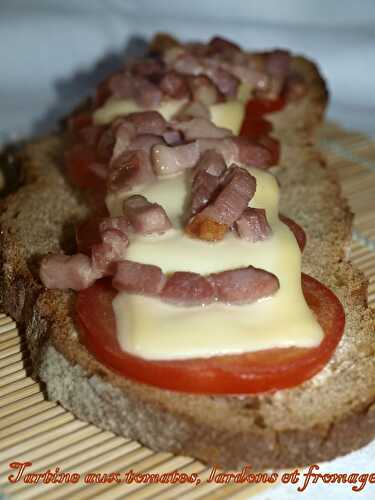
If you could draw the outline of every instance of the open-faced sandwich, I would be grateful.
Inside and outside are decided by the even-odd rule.
[[[334,175],[313,147],[313,133],[321,119],[328,99],[325,85],[314,64],[283,50],[252,54],[219,37],[203,43],[181,44],[165,34],[155,37],[145,58],[129,61],[100,85],[95,95],[69,116],[61,132],[25,145],[13,159],[21,169],[21,187],[4,201],[1,219],[1,305],[23,327],[34,364],[35,376],[45,382],[48,395],[86,421],[135,439],[154,449],[194,456],[205,462],[233,470],[249,463],[256,469],[297,466],[332,458],[366,444],[375,434],[375,393],[374,314],[366,305],[366,280],[346,259],[352,218]]]

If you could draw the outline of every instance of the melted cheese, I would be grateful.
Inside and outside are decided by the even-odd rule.
[[[210,108],[211,119],[216,126],[230,129],[234,134],[238,134],[244,115],[244,103],[239,100],[232,100],[226,102],[214,104]],[[98,125],[104,125],[109,123],[119,116],[125,116],[130,113],[144,111],[143,109],[132,100],[127,99],[109,98],[105,104],[94,113],[93,118],[94,123]],[[186,104],[186,100],[170,100],[163,101],[161,106],[153,108],[158,111],[168,122]]]
[[[108,99],[103,106],[95,111],[93,115],[93,120],[96,125],[105,125],[111,123],[115,118],[135,112],[141,112],[146,110],[133,101],[135,100],[114,98]],[[164,101],[160,107],[150,108],[159,111],[162,116],[168,121],[186,104],[187,100],[171,100]]]
[[[275,295],[252,304],[237,306],[216,303],[205,307],[180,307],[164,303],[158,299],[134,294],[119,293],[113,301],[119,344],[123,350],[140,357],[157,360],[182,359],[239,353],[286,346],[311,347],[319,344],[323,336],[322,330],[304,299],[301,288],[301,254],[293,233],[278,218],[279,188],[273,174],[255,168],[248,169],[257,178],[257,189],[250,206],[266,209],[267,218],[272,230],[272,236],[264,242],[251,243],[238,238],[235,234],[229,232],[221,242],[210,243],[188,237],[184,234],[181,222],[189,193],[189,172],[173,177],[163,178],[153,184],[138,186],[135,192],[144,195],[151,201],[162,204],[175,227],[162,236],[142,236],[132,234],[126,257],[130,260],[157,265],[166,273],[177,271],[189,271],[205,274],[252,265],[273,272],[279,278],[280,288]],[[211,106],[212,121],[218,126],[228,127],[237,135],[243,119],[246,89],[241,89],[237,100]],[[141,110],[136,104],[130,101],[111,99],[95,113],[95,121],[104,125],[118,116]],[[107,205],[112,216],[121,214],[124,195],[107,195]],[[181,101],[170,101],[157,110],[168,120],[185,104]]]
[[[267,241],[250,243],[229,232],[221,242],[209,243],[185,236],[180,223],[188,193],[188,174],[163,179],[156,183],[138,188],[137,192],[162,205],[173,222],[174,229],[161,236],[148,236],[132,235],[126,258],[130,260],[157,265],[166,273],[177,271],[189,271],[205,274],[252,265],[272,272],[279,278],[280,288],[274,296],[249,305],[233,306],[218,303],[204,307],[180,307],[163,303],[159,299],[124,293],[120,293],[113,302],[117,325],[119,342],[123,350],[147,359],[177,359],[239,353],[277,347],[295,346],[310,347],[319,344],[322,338],[322,332],[314,316],[304,301],[300,281],[301,254],[293,233],[278,219],[279,188],[273,175],[259,169],[252,168],[248,170],[257,178],[257,191],[250,205],[259,208],[266,207],[266,212],[273,234]],[[117,215],[120,211],[120,204],[113,197],[107,200],[111,213]]]

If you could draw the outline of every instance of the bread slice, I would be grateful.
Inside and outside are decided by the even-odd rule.
[[[159,389],[129,380],[114,373],[101,364],[80,344],[73,323],[74,293],[43,289],[38,277],[38,265],[41,256],[50,251],[72,250],[73,224],[87,214],[88,209],[79,191],[71,187],[61,171],[63,136],[50,136],[25,146],[20,155],[24,177],[22,187],[2,203],[0,246],[2,269],[0,280],[0,297],[2,308],[18,322],[25,334],[32,357],[35,376],[45,382],[49,399],[57,400],[80,418],[114,432],[140,441],[153,449],[194,456],[203,461],[227,469],[239,469],[246,463],[257,469],[291,467],[333,458],[366,444],[375,434],[375,315],[366,305],[366,279],[345,260],[345,248],[350,234],[351,214],[341,196],[337,179],[311,145],[311,135],[323,112],[326,101],[326,90],[314,67],[307,61],[296,59],[313,82],[309,94],[300,105],[292,104],[273,118],[276,133],[283,143],[282,166],[275,169],[282,185],[281,211],[301,224],[307,233],[308,240],[303,259],[303,270],[319,279],[335,292],[345,308],[346,324],[344,336],[332,359],[322,371],[310,380],[292,389],[245,397],[191,395]]]

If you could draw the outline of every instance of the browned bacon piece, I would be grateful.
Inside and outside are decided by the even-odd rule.
[[[175,146],[180,145],[184,142],[182,136],[182,134],[177,130],[170,129],[166,131],[165,131],[162,136],[164,140],[167,144],[169,146]]]
[[[159,84],[159,88],[161,89],[163,93],[170,97],[174,99],[179,99],[188,98],[190,94],[189,87],[184,76],[178,74],[174,71],[168,71],[162,78]]]
[[[148,182],[150,182],[156,178],[151,167],[149,156],[145,151],[137,150],[127,150],[123,152],[111,162],[109,169],[109,173],[107,181],[107,187],[110,192],[116,192],[130,189],[136,185]]]
[[[92,246],[91,251],[92,265],[97,275],[97,278],[113,274],[115,267],[114,267],[117,262],[124,260],[126,252],[129,242],[127,234],[117,229],[107,229],[101,233],[102,242]]]
[[[166,279],[162,271],[159,267],[152,265],[134,262],[129,260],[125,260],[118,264],[112,283],[117,290],[126,292],[152,296],[158,295],[161,291],[166,281]]]
[[[208,278],[215,291],[216,298],[221,302],[232,304],[242,304],[255,302],[259,299],[272,295],[279,289],[279,282],[277,277],[271,273],[264,270],[250,266],[245,268],[230,270],[212,274]]]
[[[201,138],[217,139],[221,139],[232,136],[232,132],[228,129],[220,127],[215,126],[211,121],[205,118],[201,117],[197,117],[190,120],[178,122],[174,122],[174,127],[178,130],[182,132],[186,141],[190,141]]]
[[[145,59],[144,58],[133,61],[130,65],[132,73],[136,74],[136,75],[145,77],[150,79],[155,80],[162,75],[165,70],[165,66],[163,62],[160,58],[154,57]]]
[[[233,51],[238,52],[236,51],[241,51],[241,48],[236,44],[224,38],[217,36],[215,36],[209,41],[208,46],[209,47],[211,51],[218,52]]]
[[[167,280],[160,294],[162,300],[178,305],[187,306],[206,305],[214,301],[215,298],[213,289],[207,279],[199,274],[188,272],[174,272]]]
[[[155,107],[160,104],[162,97],[162,92],[156,85],[143,76],[138,76],[126,71],[126,72],[116,74],[110,78],[109,87],[111,94],[115,97],[125,99],[133,99],[141,106],[145,108]]]
[[[271,228],[268,223],[265,210],[263,209],[247,207],[244,211],[240,217],[235,223],[235,225],[238,235],[242,238],[251,242],[262,241],[266,239],[270,236],[272,232]]]
[[[220,185],[221,176],[226,169],[226,166],[222,156],[212,150],[207,150],[201,157],[196,166],[192,185],[191,214],[194,215],[206,206],[214,195]]]
[[[264,143],[245,137],[241,136],[239,137],[235,137],[231,139],[237,147],[238,154],[237,161],[246,165],[258,167],[268,167],[273,165],[273,157],[271,152],[269,148],[267,147],[268,143]]]
[[[92,266],[90,258],[86,255],[79,253],[72,256],[62,255],[63,254],[53,255],[49,255],[43,258],[40,269],[40,278],[45,287],[51,289],[61,289],[63,290],[70,289],[78,291],[87,288],[93,284],[98,277]]]
[[[198,145],[196,141],[193,142],[172,147],[165,145],[157,145],[152,148],[152,152],[151,154],[153,166],[155,173],[159,176],[163,176],[172,175],[181,172],[186,169],[192,167],[197,163],[200,154]]]
[[[222,189],[213,201],[207,205],[204,209],[193,217],[189,222],[186,228],[186,232],[191,236],[210,241],[216,241],[222,239],[229,228],[241,215],[247,207],[249,202],[254,195],[256,187],[256,179],[247,171],[237,166],[231,166],[225,174],[224,185]]]
[[[159,112],[153,110],[149,111],[136,112],[131,113],[124,118],[125,121],[130,122],[134,126],[136,131],[136,135],[145,134],[159,135],[159,136],[163,134],[167,128],[167,122]]]
[[[186,51],[179,51],[174,59],[170,60],[170,58],[166,57],[169,54],[164,54],[165,59],[169,59],[169,63],[176,72],[188,75],[195,75],[193,76],[203,75],[207,76],[214,84],[222,94],[229,97],[233,97],[236,95],[239,81],[234,75],[212,63],[209,58],[204,58],[196,57],[188,52]]]
[[[145,235],[155,234],[161,234],[170,229],[172,225],[163,207],[156,203],[151,203],[144,197],[140,195],[133,195],[125,200],[123,205],[124,207],[124,212],[130,223],[134,231],[137,233]]]
[[[238,161],[238,148],[232,138],[216,139],[205,138],[203,139],[197,139],[197,143],[201,154],[208,150],[213,150],[220,154],[224,159],[227,165],[228,164]]]

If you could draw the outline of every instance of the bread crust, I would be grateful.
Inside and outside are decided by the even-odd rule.
[[[330,459],[358,448],[370,441],[375,436],[375,374],[374,313],[366,305],[366,279],[345,260],[345,247],[350,236],[352,214],[342,197],[336,176],[326,166],[320,155],[310,146],[312,134],[322,115],[327,101],[326,88],[314,65],[298,57],[294,61],[311,80],[310,92],[301,105],[291,104],[281,113],[273,115],[275,130],[283,145],[282,166],[274,170],[282,184],[281,211],[303,225],[308,235],[302,270],[322,281],[336,293],[346,310],[346,325],[343,339],[332,359],[319,374],[297,387],[270,394],[242,397],[190,395],[154,388],[119,376],[101,364],[79,343],[73,320],[74,293],[43,289],[38,278],[38,263],[43,253],[69,250],[73,224],[87,215],[88,209],[79,192],[69,185],[61,170],[62,136],[51,136],[25,146],[20,155],[24,176],[23,186],[2,203],[0,243],[2,270],[0,281],[1,307],[17,321],[26,337],[33,361],[34,376],[45,382],[49,399],[57,400],[79,417],[100,427],[140,441],[153,449],[194,456],[203,461],[227,469],[239,469],[247,463],[255,469],[293,467]]]

